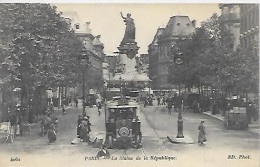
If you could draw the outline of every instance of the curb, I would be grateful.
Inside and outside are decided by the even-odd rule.
[[[211,117],[219,120],[223,122],[226,121],[224,119],[217,117],[206,112],[202,112],[203,114]]]
[[[203,114],[211,117],[221,121],[224,122],[226,121],[218,117],[212,115],[206,112],[202,112]],[[247,129],[246,131],[250,133],[252,133],[258,135],[259,135],[259,130],[258,128],[258,132],[251,131],[253,130],[251,129]]]
[[[177,144],[194,144],[195,143],[193,139],[188,136],[184,137],[185,138],[180,138],[169,136],[167,136],[168,140],[172,143]]]

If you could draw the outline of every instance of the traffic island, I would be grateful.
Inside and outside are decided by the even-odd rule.
[[[174,137],[170,136],[167,136],[168,140],[172,143],[177,144],[194,144],[194,140],[190,137],[185,135],[185,137],[181,138]]]

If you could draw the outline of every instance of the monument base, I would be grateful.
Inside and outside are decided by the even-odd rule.
[[[127,55],[129,57],[127,58],[133,59],[138,52],[139,48],[137,45],[137,42],[121,42],[120,47],[119,45],[118,50],[122,53]]]

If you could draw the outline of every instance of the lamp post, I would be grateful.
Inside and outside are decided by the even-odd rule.
[[[122,95],[122,77],[121,76],[119,77],[120,83],[120,92]]]
[[[86,105],[85,98],[85,76],[86,64],[88,64],[89,59],[88,59],[85,49],[82,49],[81,59],[83,60],[87,60],[85,61],[87,62],[83,61],[83,67],[82,80],[82,84],[83,98],[83,113],[85,113],[85,105],[86,107],[85,103]]]
[[[182,117],[183,105],[183,99],[181,102],[181,108],[178,112],[178,118],[177,122],[178,128],[178,134],[176,138],[184,138],[183,131],[183,121]],[[173,56],[174,60],[173,62],[180,67],[180,66],[183,62],[183,54],[179,51],[177,51],[176,55]]]

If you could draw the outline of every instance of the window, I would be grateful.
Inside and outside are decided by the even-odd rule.
[[[185,24],[188,26],[190,26],[190,23]]]
[[[79,24],[75,24],[75,29],[79,29],[80,28]]]
[[[177,23],[178,26],[180,26],[180,23]]]

